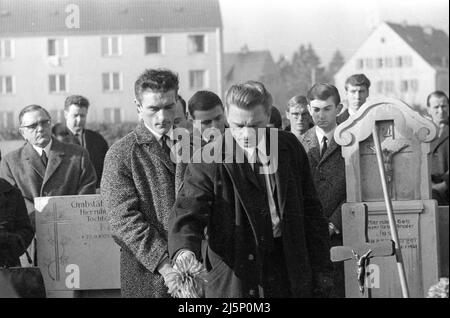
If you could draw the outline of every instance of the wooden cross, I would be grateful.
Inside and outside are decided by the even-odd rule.
[[[395,243],[391,239],[386,241],[383,241],[372,244],[366,243],[356,247],[342,246],[331,247],[330,254],[332,262],[339,262],[354,259],[356,260],[356,271],[359,290],[363,296],[365,291],[364,287],[366,276],[366,269],[369,264],[371,258],[393,256],[395,253]]]

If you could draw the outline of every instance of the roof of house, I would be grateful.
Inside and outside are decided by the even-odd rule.
[[[389,26],[421,56],[431,65],[448,67],[449,55],[449,36],[444,31],[429,27],[425,27],[414,25],[404,25],[387,22],[388,27]]]
[[[158,32],[176,30],[193,30],[215,28],[222,28],[219,0],[38,0],[0,0],[0,36],[35,36],[50,34],[111,33]],[[74,10],[72,4],[79,7],[80,28],[68,28],[65,21],[71,17]]]
[[[275,65],[270,52],[266,50],[262,51],[250,51],[247,50],[235,53],[224,53],[224,72],[226,83],[231,83],[229,82],[237,83],[249,80],[261,80],[261,77],[265,75],[268,70],[267,67],[270,67],[271,64]]]

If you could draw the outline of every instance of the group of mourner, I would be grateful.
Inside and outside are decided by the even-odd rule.
[[[121,293],[123,297],[169,297],[174,288],[172,280],[174,269],[189,265],[204,269],[202,297],[344,297],[344,280],[343,265],[330,263],[330,246],[342,245],[341,205],[346,201],[345,166],[340,147],[333,138],[336,127],[357,112],[369,96],[370,81],[363,73],[349,76],[345,85],[345,102],[341,99],[335,86],[325,83],[314,84],[306,94],[292,97],[285,108],[290,125],[283,130],[281,116],[263,82],[251,81],[233,85],[227,90],[224,101],[212,91],[198,91],[186,103],[178,93],[179,83],[178,74],[166,69],[147,69],[135,81],[135,103],[140,121],[135,129],[110,147],[99,133],[85,128],[89,104],[88,98],[78,95],[67,96],[64,106],[65,123],[53,124],[49,112],[40,105],[29,105],[21,110],[18,118],[20,133],[27,143],[0,158],[0,266],[20,266],[25,250],[30,251],[36,263],[34,198],[45,196],[80,195],[100,193],[108,214],[113,239],[121,247]],[[448,205],[448,97],[442,91],[434,91],[426,101],[429,117],[439,128],[439,136],[432,144],[432,174],[433,196],[441,205]],[[191,147],[190,158],[207,149],[216,154],[214,162],[177,160],[180,129],[187,129]],[[231,147],[224,142],[226,133],[231,136]]]

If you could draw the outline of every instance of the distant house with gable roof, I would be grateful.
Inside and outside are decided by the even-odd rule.
[[[449,94],[449,36],[443,31],[430,27],[384,22],[379,25],[338,72],[335,76],[335,81],[338,88],[343,95],[345,91],[344,85],[346,78],[352,74],[363,73],[371,80],[370,97],[386,96],[399,98],[416,108],[426,108],[426,96],[434,90],[442,90]]]
[[[238,52],[224,53],[224,87],[226,91],[232,84],[241,83],[250,80],[259,81],[263,83],[273,96],[275,106],[283,113],[284,107],[287,100],[286,96],[285,85],[283,85],[282,78],[279,70],[271,55],[270,51],[266,50],[258,51],[250,51],[246,45]]]

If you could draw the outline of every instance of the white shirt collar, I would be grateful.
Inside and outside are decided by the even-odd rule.
[[[33,147],[37,152],[40,158],[42,155],[42,151],[44,150],[48,158],[50,150],[52,143],[52,138],[49,143],[43,148],[33,145],[32,145]]]
[[[322,143],[322,140],[324,136],[326,136],[329,143],[332,140],[336,126],[330,131],[331,132],[326,133],[319,127],[317,125],[315,128],[316,135],[320,144]]]
[[[161,143],[161,141],[162,135],[159,133],[155,131],[149,126],[144,122],[145,127],[153,134],[159,143]],[[166,134],[169,138],[169,139],[173,141],[173,126]]]

